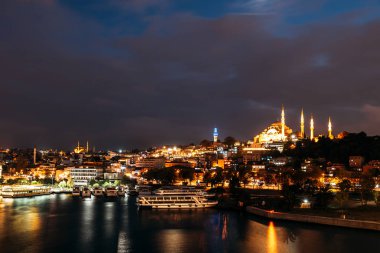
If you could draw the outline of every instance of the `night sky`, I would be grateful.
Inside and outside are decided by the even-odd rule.
[[[229,135],[244,140],[251,139],[269,124],[279,119],[281,104],[285,106],[288,126],[298,131],[299,112],[303,106],[307,120],[310,114],[314,115],[317,135],[326,132],[328,117],[331,116],[335,134],[344,130],[351,132],[364,131],[371,135],[379,134],[380,114],[380,1],[366,0],[195,0],[0,0],[0,147],[33,147],[72,148],[79,139],[83,144],[87,140],[98,148],[128,148],[167,144],[186,144],[212,138],[212,129],[218,126],[221,139]]]

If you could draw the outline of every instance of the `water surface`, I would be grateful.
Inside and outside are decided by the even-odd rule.
[[[323,252],[375,252],[380,238],[380,233],[376,232],[331,227],[307,224],[270,221],[262,219],[242,213],[220,211],[212,209],[196,210],[148,210],[138,211],[134,199],[128,197],[114,201],[107,201],[95,198],[83,200],[73,198],[69,195],[62,194],[22,199],[0,199],[0,253],[29,252],[33,253],[48,252],[64,252],[68,253],[85,252],[145,252],[149,253],[186,252],[192,253],[209,252],[265,252],[269,253],[298,252],[318,253]]]

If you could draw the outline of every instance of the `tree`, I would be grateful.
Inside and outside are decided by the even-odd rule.
[[[205,139],[201,141],[200,144],[202,147],[207,147],[205,148],[212,146],[213,142],[212,142],[208,140]]]
[[[363,175],[360,179],[360,192],[362,205],[367,205],[368,199],[369,201],[372,197],[372,193],[375,186],[375,182],[373,178],[370,175],[364,174]]]
[[[333,198],[333,195],[330,188],[330,185],[328,185],[324,187],[321,187],[317,193],[315,195],[316,200],[315,205],[316,206],[322,208],[326,208],[330,202]]]
[[[296,194],[298,191],[297,187],[294,185],[289,185],[288,183],[284,183],[282,186],[282,194],[284,197],[286,201],[287,205],[287,209],[290,210],[293,208],[296,203]]]
[[[223,143],[229,147],[233,147],[236,141],[237,140],[233,137],[229,136],[225,138]]]
[[[343,208],[344,203],[348,200],[349,196],[349,192],[352,186],[351,187],[351,182],[347,179],[345,179],[338,183],[338,186],[340,190],[336,195],[336,199],[338,200],[340,208]]]
[[[180,176],[182,180],[188,180],[190,183],[191,185],[191,182],[194,178],[194,170],[193,168],[185,167],[181,167],[180,170]]]

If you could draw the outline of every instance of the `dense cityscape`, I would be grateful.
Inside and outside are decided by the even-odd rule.
[[[285,108],[281,109],[281,121],[273,123],[249,141],[243,141],[227,135],[221,142],[217,127],[212,133],[212,140],[204,139],[198,144],[154,147],[144,150],[95,151],[87,140],[86,146],[81,146],[79,140],[76,147],[71,151],[28,149],[6,149],[1,151],[1,182],[5,185],[50,185],[57,191],[78,187],[104,187],[126,185],[133,186],[137,184],[178,185],[217,187],[231,191],[238,189],[266,189],[279,191],[286,199],[288,209],[305,205],[304,201],[308,201],[314,207],[325,207],[334,203],[338,209],[348,208],[351,198],[359,197],[363,206],[370,202],[380,205],[380,140],[378,136],[368,136],[364,133],[348,133],[343,131],[334,136],[330,117],[326,125],[326,134],[316,135],[312,116],[309,126],[309,135],[305,131],[305,122],[303,110],[300,115],[299,131],[294,131],[286,125]]]

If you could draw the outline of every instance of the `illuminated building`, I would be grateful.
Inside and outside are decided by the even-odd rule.
[[[145,168],[149,169],[154,168],[163,168],[165,167],[165,163],[166,159],[161,157],[159,158],[145,158],[138,160],[135,164],[136,168]]]
[[[279,122],[275,122],[273,123],[258,135],[254,138],[254,143],[266,144],[279,142],[283,142],[287,141],[289,137],[293,132],[285,123],[285,114],[283,106],[282,108],[281,117],[281,121]]]
[[[83,147],[81,147],[79,142],[78,140],[78,145],[77,146],[74,150],[74,153],[78,154],[83,153],[85,153],[86,149]]]
[[[213,137],[214,142],[215,144],[218,140],[218,129],[216,128],[214,128]]]
[[[104,174],[103,173],[103,168],[87,167],[71,167],[73,168],[68,168],[69,172],[69,174],[73,182],[74,186],[84,186],[88,185],[89,181],[98,177],[99,178],[103,178]]]

